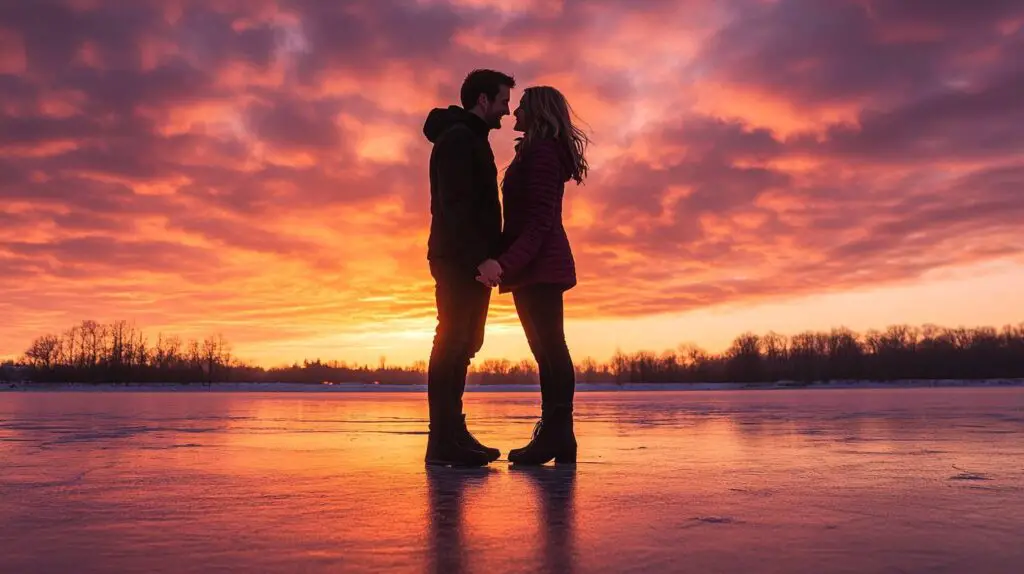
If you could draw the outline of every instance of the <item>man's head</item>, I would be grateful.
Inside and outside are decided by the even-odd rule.
[[[461,90],[461,103],[464,109],[481,117],[491,129],[500,129],[502,116],[509,115],[510,90],[515,87],[515,81],[511,76],[493,70],[479,69],[471,72],[464,81]]]

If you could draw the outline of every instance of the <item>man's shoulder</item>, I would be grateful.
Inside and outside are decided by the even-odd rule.
[[[490,148],[488,141],[479,137],[470,127],[463,124],[458,124],[450,127],[438,138],[434,145],[434,153],[442,157],[464,156],[484,158],[488,155]]]
[[[439,145],[455,143],[471,143],[475,140],[475,135],[469,127],[462,123],[458,123],[449,127],[439,136],[435,145]]]

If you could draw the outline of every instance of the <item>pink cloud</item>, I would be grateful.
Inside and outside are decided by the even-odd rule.
[[[711,1],[500,3],[462,0],[407,3],[284,0],[196,2],[149,0],[130,3],[96,0],[87,2],[6,3],[0,13],[0,272],[18,279],[0,288],[7,323],[0,328],[0,354],[12,353],[41,330],[59,329],[80,319],[125,317],[167,328],[218,327],[235,339],[250,341],[309,336],[401,319],[429,322],[434,312],[425,261],[427,144],[420,131],[428,108],[455,102],[462,77],[473,67],[494,67],[515,74],[521,87],[546,82],[562,89],[594,132],[593,179],[567,191],[567,225],[579,262],[581,286],[573,296],[572,316],[629,316],[907,281],[934,269],[998,258],[1021,258],[1018,223],[1024,215],[1024,127],[1021,9],[1017,2],[919,2]],[[491,136],[500,167],[510,160],[513,133],[507,128]],[[508,301],[497,299],[495,322],[514,320]]]

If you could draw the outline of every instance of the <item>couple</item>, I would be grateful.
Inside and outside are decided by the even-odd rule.
[[[568,103],[559,91],[545,85],[525,89],[515,113],[514,130],[522,133],[502,182],[503,206],[499,199],[498,172],[488,138],[491,129],[500,129],[502,118],[509,114],[510,91],[516,86],[513,77],[493,70],[475,70],[466,77],[461,89],[461,106],[433,109],[424,124],[424,134],[433,145],[429,166],[432,217],[427,257],[435,284],[438,321],[428,368],[429,434],[425,460],[428,465],[483,466],[501,457],[499,450],[482,445],[467,429],[462,401],[468,366],[481,347],[492,287],[498,286],[501,293],[510,292],[539,371],[543,413],[527,446],[509,451],[508,460],[514,464],[527,465],[576,461],[577,446],[572,422],[575,370],[565,340],[563,324],[563,293],[577,284],[574,261],[561,219],[563,193],[568,180],[581,184],[589,169],[583,153],[588,140],[583,132],[571,123]]]

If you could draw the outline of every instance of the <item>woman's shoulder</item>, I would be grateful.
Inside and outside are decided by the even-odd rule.
[[[559,149],[559,141],[553,137],[537,137],[539,138],[532,139],[525,145],[524,152],[531,155],[558,153]]]
[[[528,163],[533,164],[539,163],[546,164],[561,164],[563,155],[561,147],[559,143],[556,139],[548,137],[534,139],[528,142],[524,147],[521,153],[521,157]]]
[[[549,172],[560,178],[565,178],[567,174],[567,155],[561,143],[554,138],[546,137],[532,140],[524,151],[523,158],[530,171],[538,171]]]

